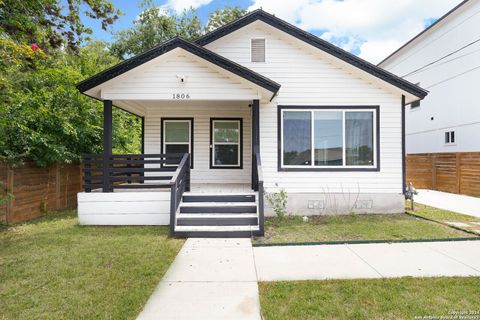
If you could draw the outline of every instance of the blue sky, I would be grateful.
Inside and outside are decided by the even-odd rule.
[[[242,0],[238,1],[224,0],[155,0],[155,4],[163,7],[171,12],[179,12],[191,6],[197,9],[198,14],[203,23],[207,22],[209,12],[227,5],[238,6],[251,10],[261,7],[265,10],[299,27],[315,34],[375,64],[385,57],[459,3],[462,0],[310,0],[296,0],[292,1],[272,0]],[[107,32],[102,30],[99,23],[86,18],[84,22],[94,30],[93,38],[109,41],[112,39],[112,32],[117,31],[130,27],[134,19],[141,11],[139,5],[140,1],[132,0],[111,0],[115,7],[121,10],[124,14]]]
[[[140,7],[141,0],[110,0],[116,8],[121,10],[124,14],[117,21],[114,25],[110,27],[109,31],[105,31],[101,28],[101,24],[97,21],[86,18],[84,21],[86,25],[92,28],[94,32],[93,35],[94,38],[106,41],[112,41],[112,31],[118,31],[132,26],[134,18],[143,10]],[[223,8],[228,5],[233,6],[237,5],[243,8],[247,8],[253,3],[248,0],[235,1],[223,0],[214,0],[210,4],[196,8],[199,16],[203,23],[207,22],[209,13],[217,8]],[[155,1],[156,4],[160,6],[165,6],[168,1]]]

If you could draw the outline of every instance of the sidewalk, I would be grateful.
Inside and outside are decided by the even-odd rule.
[[[436,191],[432,190],[421,189],[417,191],[420,193],[414,197],[414,201],[426,205],[442,209],[477,217],[480,217],[480,198],[473,197],[469,196]]]
[[[449,276],[480,276],[480,241],[356,244],[293,246],[252,247],[250,239],[188,239],[137,319],[143,320],[164,319],[261,319],[259,297],[257,281],[312,280],[370,278],[388,278],[409,276],[418,277]]]
[[[137,319],[143,320],[164,319],[250,319],[261,320],[257,280],[251,243],[250,239],[196,239],[190,238],[186,242],[155,291],[140,314]]]
[[[266,247],[254,247],[255,262],[259,281],[319,280],[332,279],[379,278],[388,278],[409,276],[416,277],[455,276],[480,276],[480,241],[459,241],[457,242],[435,242],[401,243],[321,245],[313,246],[288,246]]]

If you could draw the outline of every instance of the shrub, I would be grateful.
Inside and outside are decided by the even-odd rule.
[[[287,213],[287,209],[286,211],[287,206],[288,196],[286,191],[282,189],[281,188],[280,192],[274,193],[266,193],[265,197],[267,201],[272,207],[274,211],[278,218],[283,218]]]

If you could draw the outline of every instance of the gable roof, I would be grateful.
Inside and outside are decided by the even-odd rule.
[[[470,0],[464,0],[459,4],[445,14],[428,27],[418,34],[412,38],[392,53],[376,65],[380,66],[410,44],[411,43],[424,34],[428,32],[451,14],[468,2]]]
[[[209,33],[201,37],[195,41],[196,44],[203,46],[214,41],[243,27],[258,20],[263,22],[313,46],[370,74],[415,96],[422,99],[426,96],[428,92],[420,87],[385,70],[358,57],[322,39],[293,25],[266,12],[261,9],[257,9],[232,22]]]
[[[241,77],[273,93],[272,98],[274,97],[280,88],[280,84],[243,66],[221,56],[207,49],[177,37],[163,43],[145,52],[126,60],[87,79],[75,85],[82,93],[97,86],[122,74],[159,56],[176,48],[181,48],[228,71]]]

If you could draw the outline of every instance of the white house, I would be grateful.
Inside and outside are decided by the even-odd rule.
[[[467,152],[480,152],[480,109],[476,95],[480,81],[480,0],[468,0],[462,2],[428,28],[409,41],[379,64],[379,66],[411,82],[419,85],[429,91],[429,95],[425,100],[413,104],[407,107],[406,116],[406,150],[408,154],[424,153]]]
[[[263,234],[264,206],[268,215],[273,213],[264,203],[264,192],[277,192],[282,189],[288,193],[288,211],[293,214],[394,213],[403,211],[404,173],[403,114],[404,106],[424,98],[427,94],[425,90],[261,10],[256,10],[235,21],[204,36],[192,43],[176,38],[123,62],[76,85],[81,92],[104,102],[104,155],[85,155],[85,192],[78,194],[80,224],[170,224],[171,234],[178,236],[246,236]],[[111,155],[111,113],[112,105],[144,118],[144,152],[140,155]]]

